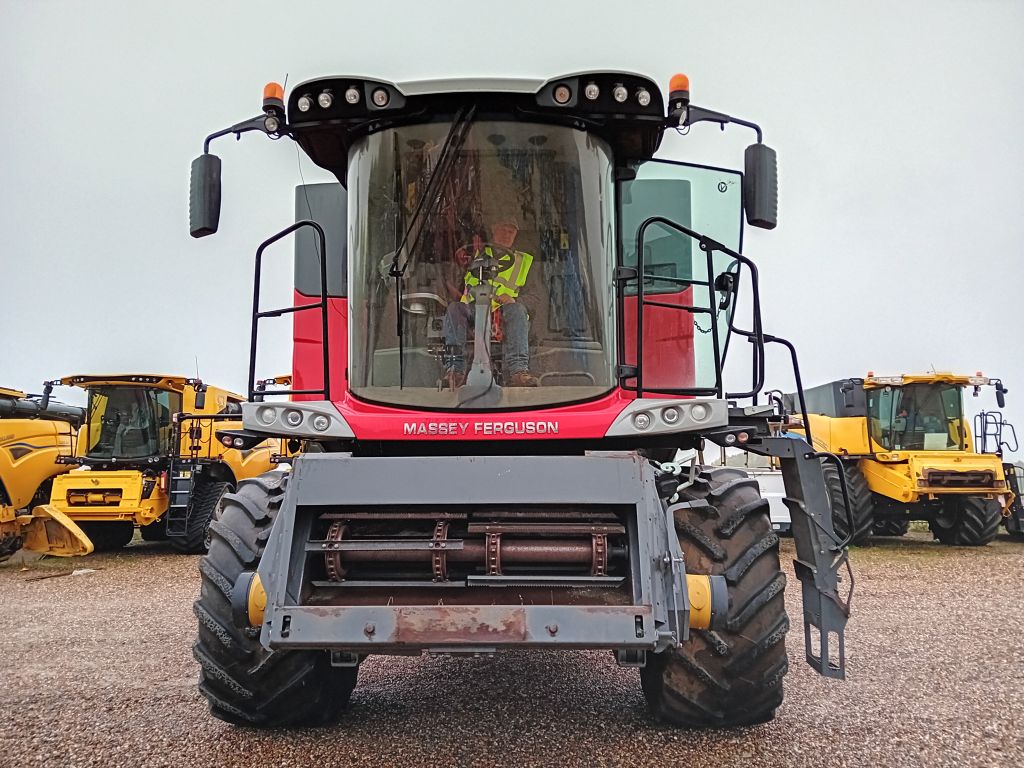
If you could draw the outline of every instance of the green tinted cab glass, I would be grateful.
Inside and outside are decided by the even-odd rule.
[[[88,435],[87,457],[127,459],[148,458],[166,453],[171,449],[172,415],[181,410],[181,395],[174,392],[129,386],[92,387],[89,392]]]
[[[662,217],[708,237],[735,251],[740,252],[742,237],[742,174],[734,171],[660,160],[649,160],[636,167],[636,179],[621,184],[621,230],[623,265],[636,268],[640,230],[645,221],[653,217]],[[656,221],[648,226],[643,235],[645,294],[654,295],[690,291],[682,303],[714,308],[714,314],[696,312],[688,313],[692,326],[693,386],[704,387],[713,386],[716,363],[710,323],[717,323],[721,349],[726,347],[730,318],[737,302],[729,301],[724,311],[720,306],[725,296],[708,288],[722,272],[737,273],[738,265],[733,258],[719,251],[713,253],[709,272],[708,257],[694,238]],[[647,307],[644,322],[658,324],[666,319],[666,313]],[[635,283],[625,285],[625,295],[635,295],[637,291]],[[679,379],[686,378],[681,368]],[[647,339],[645,346],[655,341]]]
[[[952,384],[934,384],[922,383],[893,387],[871,388],[867,390],[869,429],[872,439],[886,450],[956,451],[965,448],[963,424],[962,387]]]

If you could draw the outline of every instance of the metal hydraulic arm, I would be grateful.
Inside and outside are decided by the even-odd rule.
[[[746,434],[745,449],[756,454],[774,458],[780,465],[786,492],[784,501],[790,511],[793,536],[797,552],[794,567],[802,586],[803,620],[807,662],[822,676],[845,679],[845,648],[844,631],[849,615],[854,582],[845,542],[840,540],[834,532],[830,504],[821,469],[821,458],[802,437],[779,435],[779,420],[771,405],[731,409],[729,431],[708,436],[713,442],[734,446],[736,441],[727,437]],[[839,589],[842,569],[847,572],[850,582],[844,598]]]

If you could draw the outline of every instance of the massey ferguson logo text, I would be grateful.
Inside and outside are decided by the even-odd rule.
[[[433,421],[429,422],[404,422],[403,431],[405,435],[465,436],[470,435],[526,435],[559,434],[559,424],[555,421],[493,421],[472,423],[451,421]]]

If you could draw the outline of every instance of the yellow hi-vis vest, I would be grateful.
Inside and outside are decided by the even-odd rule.
[[[525,283],[533,261],[533,256],[527,252],[515,251],[513,264],[507,269],[499,273],[489,281],[493,288],[495,297],[505,295],[517,298],[520,289]],[[471,303],[473,298],[470,290],[480,282],[477,276],[471,272],[467,272],[464,278],[466,288],[461,298],[462,303]],[[483,255],[488,258],[494,258],[492,250],[489,246],[484,249]],[[492,309],[496,309],[500,306],[499,302],[492,300]]]

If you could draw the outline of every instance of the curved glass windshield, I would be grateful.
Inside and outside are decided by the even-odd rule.
[[[867,395],[870,434],[873,440],[887,450],[961,450],[965,447],[962,416],[962,389],[958,384],[912,384],[899,387],[868,388]]]
[[[146,458],[159,455],[169,450],[172,430],[172,415],[181,409],[181,394],[168,391],[128,386],[91,387],[89,391],[87,458],[117,458],[121,459]]]
[[[614,378],[613,194],[610,154],[602,140],[568,127],[499,120],[451,121],[392,128],[367,137],[354,147],[349,166],[351,343],[349,377],[352,392],[369,400],[405,406],[450,409],[528,408],[596,397],[612,389]]]

